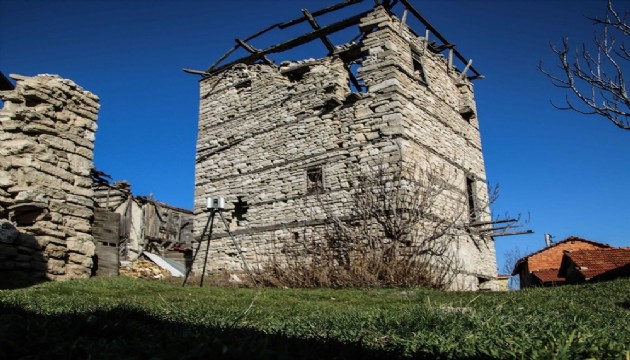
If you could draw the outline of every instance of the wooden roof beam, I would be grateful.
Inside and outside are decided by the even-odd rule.
[[[312,13],[312,16],[318,16],[323,15],[327,13],[341,9],[350,5],[356,4],[361,2],[364,0],[348,0],[341,3],[335,4],[331,6],[324,9],[318,10]],[[309,19],[305,16],[277,25],[280,29],[284,29],[291,26],[301,23]]]
[[[239,45],[252,54],[256,54],[260,52],[260,50],[254,48],[248,44],[244,41],[237,38],[235,40]],[[262,58],[267,64],[271,65],[275,65],[272,60],[270,60],[267,56],[263,55],[262,54]]]
[[[360,23],[361,19],[371,12],[373,10],[369,10],[319,29],[282,43],[278,44],[236,60],[215,69],[208,69],[208,75],[214,74],[239,63],[252,64],[263,56],[269,54],[282,52],[330,34]]]
[[[420,12],[411,5],[408,0],[400,0],[401,3],[428,29],[444,44],[451,44],[429,21],[420,14]],[[457,50],[453,48],[453,52],[455,56],[465,64],[468,64],[468,59],[464,58]],[[476,75],[468,78],[472,79],[477,78],[482,76],[474,67],[470,66],[470,70]]]
[[[302,9],[302,11],[304,15],[308,20],[314,30],[318,30],[322,28],[320,26],[310,12],[306,9]],[[331,41],[327,38],[328,37],[324,35],[319,38],[329,51],[329,55],[333,53],[335,50],[335,48]]]
[[[234,52],[241,46],[237,43],[234,47],[229,50],[216,61],[207,69],[207,71],[211,71],[217,67],[217,66]],[[249,36],[242,41],[249,41],[275,28],[279,26],[281,24],[275,24],[261,30],[254,34]]]
[[[320,30],[321,28],[316,20],[310,12],[306,9],[301,9],[305,17],[312,26],[314,30]],[[321,35],[320,39],[325,46],[329,52],[329,55],[333,54],[336,50],[334,44],[330,41],[326,35]],[[344,66],[349,75],[350,80],[356,89],[360,91],[362,87],[352,72],[350,68],[346,63]]]
[[[510,218],[512,219],[504,219],[491,221],[477,222],[472,223],[468,226],[473,227],[474,227],[486,225],[490,225],[504,223],[514,222],[518,222],[520,220],[518,219]]]

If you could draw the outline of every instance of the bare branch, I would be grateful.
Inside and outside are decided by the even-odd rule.
[[[561,110],[569,110],[588,115],[598,115],[607,119],[621,129],[630,130],[630,98],[627,91],[628,85],[625,74],[630,64],[630,53],[623,42],[618,40],[617,36],[626,37],[630,36],[630,26],[627,21],[630,13],[626,12],[622,15],[613,8],[612,4],[609,0],[604,18],[589,18],[600,30],[594,37],[592,49],[584,43],[580,48],[576,49],[574,57],[569,58],[570,49],[568,38],[564,38],[560,48],[551,45],[551,49],[558,59],[558,73],[552,73],[544,69],[541,62],[537,68],[549,78],[554,86],[570,91],[565,100],[566,106],[559,106],[551,102],[554,107]],[[577,103],[570,99],[578,99]]]

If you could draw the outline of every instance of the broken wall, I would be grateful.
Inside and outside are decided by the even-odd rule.
[[[93,151],[97,116],[99,108],[98,97],[69,80],[63,79],[56,75],[40,75],[33,77],[11,75],[17,82],[15,89],[0,92],[0,96],[4,101],[4,106],[0,111],[0,219],[6,232],[0,232],[0,276],[9,276],[12,271],[39,278],[58,279],[86,278],[91,274],[94,245],[92,235],[92,224],[94,203],[90,173],[93,167]]]
[[[360,29],[367,34],[358,46],[351,47],[356,54],[352,60],[359,60],[358,78],[367,88],[367,92],[352,92],[343,53],[321,59],[282,63],[280,67],[264,64],[239,64],[201,80],[199,132],[197,146],[195,208],[195,234],[198,239],[209,216],[204,210],[206,197],[226,196],[227,209],[224,213],[250,267],[261,268],[273,260],[285,256],[291,246],[319,237],[329,213],[342,217],[352,215],[351,198],[361,172],[383,164],[393,167],[417,167],[444,172],[449,191],[443,195],[444,217],[463,212],[466,222],[481,221],[489,218],[485,172],[471,83],[441,55],[430,51],[425,39],[418,37],[381,6],[361,20]],[[454,257],[460,267],[454,288],[477,290],[482,282],[496,277],[496,261],[492,239],[474,233],[462,226],[450,238]],[[217,222],[207,265],[210,270],[239,270],[243,266],[236,249],[222,230],[223,224]],[[468,191],[473,188],[476,200],[474,220],[469,214]],[[203,246],[194,266],[200,270],[204,252]],[[316,196],[323,189],[323,196]]]

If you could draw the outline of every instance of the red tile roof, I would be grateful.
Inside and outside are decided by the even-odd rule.
[[[547,269],[545,270],[540,270],[532,272],[532,275],[536,278],[542,283],[549,283],[553,282],[558,283],[563,283],[567,280],[563,277],[559,277],[559,269]]]
[[[576,251],[565,254],[575,266],[577,271],[587,280],[602,277],[608,278],[623,275],[630,275],[630,248],[607,248],[609,249],[589,250],[584,250]]]
[[[610,248],[609,245],[589,240],[574,236],[571,236],[564,240],[553,244],[538,251],[519,259],[515,265],[512,275],[519,273],[521,267],[527,263],[530,272],[549,269],[559,269],[561,264],[563,254],[565,250],[570,250],[574,251],[581,250],[587,250],[602,248]]]

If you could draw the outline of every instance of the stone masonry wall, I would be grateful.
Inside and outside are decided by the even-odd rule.
[[[195,203],[195,234],[198,239],[209,214],[203,211],[208,196],[225,196],[227,208],[225,214],[250,267],[262,267],[272,259],[283,256],[291,245],[316,237],[329,212],[341,217],[351,214],[350,198],[361,172],[382,163],[392,166],[419,167],[428,171],[439,170],[450,188],[440,200],[445,216],[464,211],[468,217],[467,185],[472,182],[477,201],[476,220],[489,219],[483,159],[471,83],[454,68],[449,69],[443,56],[426,50],[424,38],[419,38],[380,6],[362,20],[360,28],[368,33],[360,44],[361,65],[357,76],[367,87],[367,92],[352,92],[342,56],[283,63],[279,68],[261,64],[236,66],[201,81],[199,132],[197,146]],[[457,262],[462,265],[454,288],[476,290],[482,281],[496,278],[496,260],[492,241],[462,228],[450,239]],[[209,256],[208,269],[241,270],[242,265],[235,248],[222,231],[223,225],[217,222]],[[322,169],[324,194],[319,200],[309,189],[309,173]],[[204,254],[200,252],[195,268],[199,271]]]
[[[441,171],[453,188],[441,202],[453,202],[451,211],[458,212],[464,209],[469,218],[466,188],[467,179],[471,181],[476,202],[475,218],[468,221],[490,221],[489,201],[477,114],[471,82],[454,67],[449,67],[447,59],[441,55],[433,53],[425,47],[425,41],[412,33],[408,27],[401,27],[398,19],[392,17],[390,21],[378,23],[384,38],[389,39],[381,46],[377,42],[363,44],[382,57],[379,63],[380,72],[389,69],[393,74],[390,85],[395,87],[399,97],[394,104],[400,111],[398,117],[389,121],[391,126],[398,128],[391,131],[399,134],[402,142],[402,156],[405,166],[419,166],[426,171]],[[468,288],[473,279],[466,280],[465,277],[494,278],[496,274],[496,260],[493,243],[490,238],[472,235],[466,230],[451,240],[460,262],[461,287]],[[420,71],[414,63],[414,59],[420,66]],[[370,65],[364,63],[364,71]]]
[[[34,277],[54,279],[88,278],[91,273],[94,245],[91,233],[94,208],[91,173],[99,98],[72,82],[55,75],[40,75],[33,77],[11,75],[17,82],[15,90],[0,92],[5,105],[0,112],[0,220],[5,231],[0,233],[0,276],[4,276],[10,272],[22,272]]]

